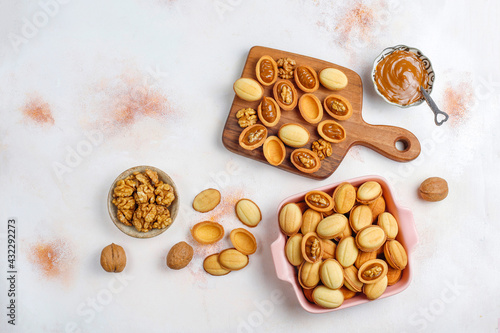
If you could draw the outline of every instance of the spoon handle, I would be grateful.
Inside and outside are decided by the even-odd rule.
[[[433,100],[424,88],[421,85],[420,89],[427,103],[433,112],[434,114],[434,121],[437,126],[440,126],[449,119],[449,115],[446,113],[440,110]],[[438,115],[442,114],[445,117],[439,121],[438,120]]]

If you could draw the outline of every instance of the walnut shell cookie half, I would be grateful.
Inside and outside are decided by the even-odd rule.
[[[298,275],[298,280],[300,285],[305,289],[312,289],[316,287],[320,281],[320,270],[322,263],[321,259],[320,261],[313,263],[307,262],[309,261],[304,261],[299,268]]]
[[[344,231],[348,225],[348,221],[347,217],[341,214],[336,213],[327,217],[320,221],[316,229],[316,231],[320,238],[325,239],[331,239],[341,235]]]
[[[336,258],[339,263],[344,267],[348,267],[354,265],[355,262],[359,254],[359,250],[356,245],[355,240],[352,236],[348,236],[342,238],[339,242],[336,248]]]
[[[384,248],[384,255],[386,259],[388,264],[395,269],[400,270],[405,269],[408,263],[408,259],[406,251],[403,246],[399,241],[395,240],[390,240],[385,243]]]
[[[401,279],[402,275],[402,270],[395,269],[389,266],[387,274],[388,282],[388,286],[391,286],[397,283]]]
[[[310,150],[303,148],[294,150],[291,154],[291,161],[294,166],[300,171],[306,173],[313,173],[319,170],[321,166],[321,162],[317,154]]]
[[[281,126],[278,132],[278,135],[282,142],[287,145],[294,148],[298,148],[302,147],[306,145],[310,138],[310,134],[308,130],[303,126],[299,124],[295,123],[286,123]]]
[[[346,138],[346,132],[342,125],[332,120],[325,120],[320,122],[317,128],[319,135],[325,140],[334,143],[338,143],[344,141]]]
[[[272,85],[277,80],[278,76],[278,66],[275,60],[271,57],[267,55],[263,55],[258,61],[256,65],[256,69],[255,70],[257,79],[262,85],[267,86]]]
[[[301,231],[304,235],[310,232],[315,232],[318,224],[323,218],[323,217],[322,213],[313,209],[309,208],[303,213],[302,218],[302,222]]]
[[[356,234],[360,230],[372,224],[373,219],[372,218],[372,212],[368,205],[356,205],[351,211],[349,215],[349,222],[352,229]]]
[[[215,189],[211,188],[205,190],[201,192],[194,198],[192,206],[197,211],[203,213],[208,212],[212,210],[220,203],[221,199],[221,193]]]
[[[262,215],[260,209],[257,204],[255,204],[252,200],[248,199],[240,199],[235,206],[235,212],[239,220],[244,224],[249,227],[255,227],[259,224],[262,219]]]
[[[347,300],[353,298],[357,293],[353,291],[350,290],[344,286],[342,286],[339,290],[341,291],[344,297],[344,300]]]
[[[361,292],[364,284],[359,280],[358,275],[358,269],[354,266],[350,266],[346,268],[344,268],[344,286],[348,289],[353,292]]]
[[[320,71],[319,75],[319,79],[322,85],[326,88],[330,90],[340,90],[345,88],[348,84],[348,79],[346,75],[341,70],[334,68],[329,67],[324,69]]]
[[[281,164],[284,160],[286,156],[286,149],[282,141],[278,137],[274,136],[269,136],[264,143],[263,147],[263,151],[265,159],[272,165],[277,166]]]
[[[352,106],[348,100],[344,97],[336,94],[331,94],[324,99],[324,106],[325,110],[329,115],[335,119],[340,120],[347,120],[352,116],[353,112]]]
[[[338,242],[339,242],[344,238],[352,236],[353,232],[349,224],[350,223],[347,223],[343,231],[332,239]],[[330,216],[333,216],[337,214],[338,213],[335,213]],[[338,215],[343,215],[341,214],[340,214]]]
[[[305,202],[306,201],[300,201],[295,203],[299,208],[300,209],[302,214],[308,209],[309,209],[309,208]]]
[[[379,250],[383,246],[387,239],[387,235],[385,233],[383,229],[376,225],[369,225],[359,230],[356,236],[356,244],[361,251],[366,252],[373,252]]]
[[[333,259],[326,259],[323,263],[320,269],[320,278],[323,284],[327,287],[334,290],[341,288],[344,282],[343,268],[337,260]]]
[[[310,93],[306,93],[300,97],[298,104],[300,113],[304,120],[311,124],[315,124],[320,122],[323,117],[323,107],[319,99],[314,95]]]
[[[274,98],[282,110],[288,111],[293,110],[296,106],[298,102],[298,95],[297,91],[291,81],[282,79],[280,79],[274,84],[273,88],[273,92]]]
[[[301,248],[302,255],[304,259],[308,262],[313,263],[319,262],[322,260],[323,250],[323,244],[318,236],[315,232],[309,232],[302,237]]]
[[[231,231],[230,235],[230,239],[235,249],[239,251],[245,255],[250,255],[256,252],[257,248],[257,242],[253,234],[247,230],[242,228],[238,228]]]
[[[399,228],[398,223],[394,216],[391,213],[387,212],[383,212],[378,216],[378,220],[377,225],[381,227],[385,232],[387,235],[387,239],[391,240],[395,239],[398,234]]]
[[[216,243],[224,237],[224,230],[223,226],[216,222],[206,221],[195,224],[191,230],[192,237],[199,243],[206,245]]]
[[[305,195],[304,199],[306,203],[310,208],[319,212],[326,212],[332,209],[334,205],[333,200],[326,192],[314,190],[309,192]]]
[[[279,224],[281,229],[284,234],[288,236],[292,236],[297,233],[300,229],[302,224],[302,212],[300,208],[297,204],[293,203],[288,203],[282,207],[279,216]]]
[[[359,268],[358,273],[358,279],[362,282],[366,284],[372,284],[377,282],[386,276],[388,272],[388,267],[387,263],[383,260],[379,259],[374,259],[366,262]]]
[[[372,202],[368,204],[368,205],[372,211],[372,216],[374,222],[383,212],[385,212],[386,205],[384,197],[381,195],[379,198]]]
[[[321,239],[321,240],[323,244],[323,252],[322,259],[326,260],[327,259],[333,259],[335,258],[336,250],[336,243],[329,239]]]
[[[208,255],[210,256],[206,257],[203,263],[203,267],[206,272],[211,275],[216,276],[221,276],[226,275],[232,271],[222,267],[219,263],[219,253],[215,253],[217,254]]]
[[[304,65],[300,65],[295,68],[294,73],[294,79],[298,87],[303,91],[307,93],[311,93],[316,91],[319,87],[319,82],[317,74],[315,70],[309,66]]]
[[[230,248],[220,252],[218,257],[218,261],[221,267],[227,270],[233,271],[242,269],[248,265],[249,261],[249,257],[241,252],[234,248]]]
[[[251,102],[259,100],[263,97],[264,90],[257,80],[249,78],[241,78],[236,80],[233,86],[233,89],[237,96],[243,100]]]
[[[342,292],[338,289],[331,289],[323,285],[315,288],[312,294],[312,298],[314,303],[324,308],[332,309],[340,307],[344,301],[344,297]]]
[[[381,196],[382,196],[383,192],[381,185],[378,182],[374,181],[369,181],[364,183],[358,188],[357,193],[357,201],[363,204],[367,204],[368,205],[374,202]]]
[[[362,265],[368,261],[375,259],[377,259],[377,251],[373,252],[364,252],[360,251],[354,265],[355,265],[355,267],[359,269]]]
[[[296,233],[296,234],[288,238],[285,247],[285,254],[290,264],[297,267],[301,265],[304,260],[301,247],[303,238],[303,235],[300,233]]]
[[[334,207],[334,211],[341,214],[345,214],[351,211],[356,202],[356,190],[352,184],[345,182],[336,187],[333,193]]]
[[[363,287],[363,292],[369,300],[374,300],[380,297],[385,291],[388,285],[388,280],[387,276],[384,276],[383,278],[372,284],[364,284]]]
[[[267,137],[268,133],[267,128],[260,124],[256,124],[246,128],[242,132],[239,137],[239,142],[240,146],[246,150],[253,150],[263,145]]]
[[[258,107],[257,112],[259,120],[267,127],[272,127],[276,125],[279,121],[281,117],[281,113],[280,108],[277,102],[273,98],[269,97],[264,97]]]

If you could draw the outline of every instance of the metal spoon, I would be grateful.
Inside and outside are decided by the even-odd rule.
[[[435,116],[434,117],[435,125],[440,126],[449,119],[449,115],[446,113],[440,110],[433,100],[427,92],[421,85],[420,89],[427,103],[433,112]],[[438,115],[442,114],[444,117],[442,120],[438,121]]]

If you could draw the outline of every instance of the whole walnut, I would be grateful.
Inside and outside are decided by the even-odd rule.
[[[440,201],[446,198],[448,194],[448,186],[447,182],[443,178],[437,177],[431,177],[422,182],[419,188],[419,194],[422,199],[433,202]]]
[[[122,272],[126,265],[126,255],[124,249],[120,246],[113,243],[104,248],[101,253],[101,257],[100,261],[103,269],[108,272]]]
[[[166,260],[167,266],[172,269],[178,270],[183,268],[187,266],[192,259],[193,255],[193,249],[190,245],[183,241],[181,241],[173,246],[168,253]]]

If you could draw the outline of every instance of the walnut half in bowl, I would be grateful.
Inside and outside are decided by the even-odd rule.
[[[116,227],[126,234],[136,238],[149,238],[154,237],[162,233],[172,225],[177,215],[179,207],[179,198],[176,186],[172,179],[166,173],[159,169],[151,166],[136,166],[123,172],[115,179],[108,192],[107,205],[109,214]]]

